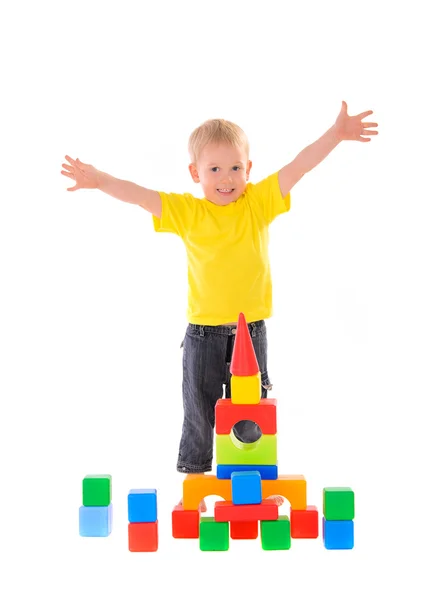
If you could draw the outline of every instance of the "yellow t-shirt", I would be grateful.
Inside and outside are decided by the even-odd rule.
[[[153,217],[155,232],[168,232],[178,234],[185,244],[188,268],[188,299],[187,320],[191,323],[201,325],[217,325],[237,321],[240,312],[244,313],[247,322],[269,318],[272,313],[272,286],[268,248],[268,225],[279,215],[290,210],[290,193],[283,199],[278,182],[278,172],[256,184],[248,183],[244,192],[238,200],[226,206],[219,206],[205,199],[199,199],[188,193],[180,194],[159,192],[162,200],[162,218]]]

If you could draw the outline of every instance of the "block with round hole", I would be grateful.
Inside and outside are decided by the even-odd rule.
[[[277,433],[277,400],[273,398],[262,398],[258,404],[235,404],[229,399],[219,399],[216,404],[215,409],[215,434],[229,434],[237,422],[244,420],[254,421],[259,427],[262,433],[272,435]]]
[[[263,464],[272,465],[277,464],[277,435],[262,435],[257,441],[250,443],[244,443],[238,440],[233,433],[226,435],[215,435],[216,461],[219,464]]]

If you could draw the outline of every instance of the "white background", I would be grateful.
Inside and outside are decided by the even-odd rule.
[[[1,598],[124,598],[163,591],[180,598],[275,594],[298,598],[389,598],[398,590],[417,599],[430,598],[430,582],[425,570],[429,532],[429,420],[431,339],[429,138],[429,29],[425,17],[426,2],[324,2],[226,1],[90,2],[14,2],[1,9],[0,247],[1,251],[0,373],[1,446],[0,545],[2,552]],[[192,130],[207,118],[222,117],[238,122],[250,138],[254,183],[281,167],[333,124],[344,98],[352,115],[372,108],[381,133],[368,144],[345,142],[292,190],[292,209],[271,226],[271,255],[274,286],[274,316],[268,322],[270,375],[279,404],[279,473],[303,473],[308,480],[309,502],[320,507],[323,486],[347,485],[356,491],[356,549],[351,552],[325,552],[320,541],[295,541],[290,552],[263,552],[258,541],[232,542],[228,553],[201,553],[197,540],[172,540],[170,528],[171,510],[180,497],[182,477],[174,471],[182,420],[180,346],[186,327],[186,262],[179,237],[154,233],[150,214],[95,191],[65,192],[72,182],[59,174],[65,153],[110,173],[154,189],[201,194],[188,173],[187,140]],[[83,539],[77,535],[82,476],[93,472],[113,475],[114,531],[109,539]],[[159,494],[160,547],[158,553],[133,555],[127,551],[127,492],[132,487],[156,487]]]

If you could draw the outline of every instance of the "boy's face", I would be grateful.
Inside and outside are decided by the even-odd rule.
[[[244,192],[247,184],[252,163],[247,157],[245,149],[238,147],[233,147],[226,144],[208,144],[202,151],[197,164],[189,164],[189,170],[195,183],[201,183],[206,199],[217,205],[224,206],[236,201]]]

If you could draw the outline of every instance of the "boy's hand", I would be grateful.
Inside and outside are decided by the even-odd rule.
[[[379,124],[370,122],[362,122],[362,119],[374,113],[370,110],[354,116],[349,116],[347,113],[347,105],[345,101],[343,101],[341,110],[335,122],[335,129],[337,136],[340,140],[352,140],[364,142],[368,142],[372,139],[366,136],[378,135],[378,131],[369,128],[376,128]]]
[[[65,158],[71,164],[62,164],[63,169],[60,173],[72,179],[76,182],[74,187],[67,188],[67,191],[74,191],[80,189],[94,189],[98,187],[99,183],[99,171],[91,165],[82,163],[79,159],[74,160],[66,154]]]

